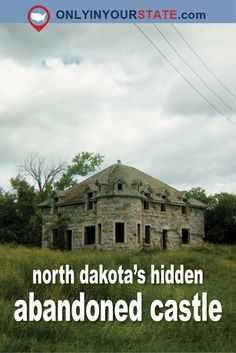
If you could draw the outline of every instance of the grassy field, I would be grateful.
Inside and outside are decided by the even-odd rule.
[[[205,245],[197,248],[185,248],[177,252],[164,252],[158,251],[147,253],[128,253],[64,252],[8,246],[0,246],[0,352],[7,352],[236,352],[236,246],[221,246]],[[29,291],[35,292],[35,296],[42,301],[49,299],[67,299],[72,301],[78,298],[78,293],[84,291],[88,299],[110,299],[114,301],[122,298],[128,302],[135,297],[138,290],[143,292],[143,322],[133,322],[129,320],[122,322],[87,322],[43,322],[18,322],[14,321],[15,302],[19,299],[27,300]],[[129,285],[81,285],[77,279],[75,285],[32,285],[32,269],[55,269],[64,264],[69,264],[76,274],[87,264],[94,268],[101,264],[105,267],[117,269],[120,264],[127,268],[132,268],[133,264],[137,264],[146,271],[147,282],[144,286],[139,284]],[[174,299],[178,302],[182,299],[192,299],[193,294],[207,291],[210,300],[215,299],[220,300],[223,308],[222,320],[215,322],[196,322],[192,320],[185,322],[169,322],[165,321],[155,322],[150,318],[149,309],[151,302],[157,298],[164,302],[168,299]],[[148,280],[151,264],[160,265],[183,264],[188,268],[194,269],[201,268],[204,272],[204,285],[151,285]]]

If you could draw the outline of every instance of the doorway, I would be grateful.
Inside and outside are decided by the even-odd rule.
[[[190,236],[189,232],[190,233],[189,229],[182,229],[182,244],[188,244],[190,241]]]

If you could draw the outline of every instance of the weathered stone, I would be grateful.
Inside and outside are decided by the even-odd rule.
[[[150,249],[158,247],[168,249],[178,249],[182,243],[199,244],[203,241],[204,233],[204,210],[206,206],[197,200],[190,198],[186,192],[181,192],[134,168],[118,163],[102,171],[64,192],[60,192],[56,197],[57,202],[53,199],[41,204],[42,212],[42,247],[57,247],[55,231],[58,223],[58,214],[62,215],[67,221],[64,237],[63,247],[70,249],[96,248],[100,250],[139,250],[143,248]]]

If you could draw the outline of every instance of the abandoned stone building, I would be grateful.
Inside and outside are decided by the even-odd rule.
[[[87,249],[110,250],[137,250],[145,248],[150,249],[154,248],[171,249],[178,248],[183,244],[201,244],[204,236],[204,211],[206,205],[190,197],[187,192],[178,190],[133,167],[127,166],[119,162],[103,170],[65,191],[56,193],[52,199],[40,204],[42,211],[42,247],[57,248],[72,250],[87,248]]]

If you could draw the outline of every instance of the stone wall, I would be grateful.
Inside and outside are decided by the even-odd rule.
[[[133,196],[126,194],[121,195],[108,195],[104,197],[98,197],[93,209],[88,210],[85,202],[75,205],[60,206],[58,209],[52,207],[43,209],[43,232],[42,247],[52,247],[53,241],[52,228],[58,217],[58,212],[61,212],[67,219],[67,228],[72,231],[72,249],[95,248],[102,250],[138,250],[144,248],[151,249],[157,247],[163,248],[163,230],[167,232],[166,245],[166,249],[178,249],[182,242],[182,229],[188,229],[190,244],[199,244],[203,241],[204,233],[204,210],[191,207],[188,207],[186,214],[182,214],[182,210],[181,206],[171,205],[167,203],[165,212],[161,212],[161,203],[150,202],[149,210],[144,210],[142,198],[137,196]],[[125,238],[123,243],[115,243],[115,223],[124,223],[125,231]],[[95,226],[96,232],[95,244],[85,245],[85,227]],[[145,232],[145,226],[150,226],[150,244],[144,244]],[[101,226],[101,241],[98,239],[99,223]],[[140,236],[138,233],[138,228],[137,224],[140,224]]]

